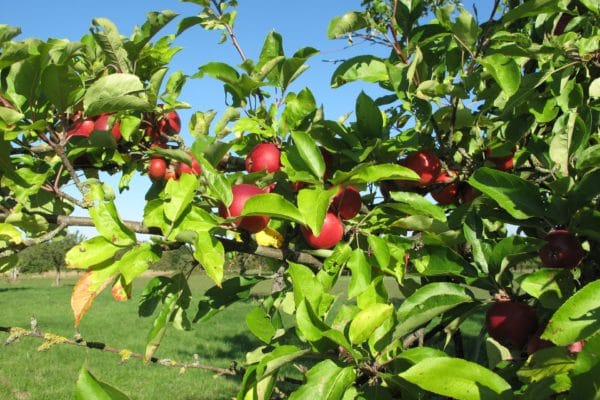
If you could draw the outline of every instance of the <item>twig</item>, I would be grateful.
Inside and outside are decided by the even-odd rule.
[[[242,370],[234,366],[230,368],[223,368],[202,364],[198,360],[197,355],[194,355],[194,362],[182,362],[170,359],[153,357],[147,361],[143,354],[132,352],[126,349],[121,349],[99,342],[80,340],[75,340],[51,333],[46,333],[40,330],[36,327],[28,330],[18,327],[10,327],[0,326],[0,332],[5,332],[10,334],[5,343],[7,345],[13,343],[23,337],[31,337],[45,340],[44,343],[38,347],[38,351],[45,351],[55,344],[64,344],[81,347],[89,348],[111,353],[120,354],[122,362],[131,358],[135,358],[159,365],[183,369],[200,369],[210,371],[222,375],[235,376],[244,372]]]

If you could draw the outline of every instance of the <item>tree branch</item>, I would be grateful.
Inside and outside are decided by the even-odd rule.
[[[223,245],[226,251],[234,251],[256,255],[283,261],[287,259],[306,265],[316,270],[320,270],[324,264],[318,259],[309,254],[288,249],[279,249],[258,245],[254,243],[245,243],[222,237],[216,237]],[[93,219],[87,217],[65,216],[49,215],[42,216],[50,223],[68,226],[75,226],[94,227]],[[147,234],[162,235],[162,232],[157,228],[148,228],[138,221],[130,221],[124,220],[123,223],[129,228],[135,232],[141,234]],[[0,213],[0,221],[4,221],[9,215]]]
[[[121,349],[113,347],[101,342],[97,342],[81,340],[75,340],[51,333],[43,332],[38,329],[34,319],[32,319],[32,329],[28,330],[18,327],[10,327],[0,326],[0,332],[5,332],[10,335],[5,342],[6,345],[13,343],[24,337],[31,337],[45,340],[43,344],[38,347],[38,351],[46,351],[52,346],[58,344],[64,344],[81,347],[89,348],[111,353],[119,354],[123,362],[131,358],[145,360],[145,362],[169,367],[173,367],[181,369],[200,369],[210,371],[220,375],[224,375],[235,376],[244,372],[234,365],[230,368],[223,368],[202,364],[198,361],[199,357],[195,353],[193,362],[182,362],[170,359],[154,357],[146,361],[143,354],[132,352],[126,349]]]

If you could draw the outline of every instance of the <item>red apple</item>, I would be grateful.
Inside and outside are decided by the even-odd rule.
[[[414,181],[409,181],[399,180],[395,183],[405,186],[427,186],[433,183],[440,173],[442,165],[440,160],[434,152],[430,150],[420,150],[411,154],[405,159],[400,161],[400,164],[415,171],[419,175],[420,179],[418,182]]]
[[[153,180],[160,180],[165,178],[166,168],[167,170],[167,165],[166,161],[162,158],[151,158],[149,162],[148,175]]]
[[[557,36],[563,34],[567,25],[573,18],[573,16],[569,14],[563,13],[562,13],[559,18],[553,31],[553,34]]]
[[[181,123],[180,118],[177,112],[174,110],[163,114],[161,118],[158,122],[158,128],[159,132],[168,135],[172,135],[179,134],[181,129]]]
[[[465,204],[471,202],[478,197],[481,196],[481,192],[480,192],[471,186],[467,183],[465,183],[465,185],[461,188],[460,192],[460,196],[461,204]]]
[[[118,143],[122,136],[119,123],[115,122],[111,130],[109,123],[109,119],[112,115],[109,113],[104,113],[96,118],[94,125],[94,130],[97,131],[107,132],[110,130],[112,135]]]
[[[239,216],[247,200],[256,195],[266,193],[254,184],[239,184],[233,186],[232,189],[233,199],[231,204],[228,209],[223,203],[219,207],[219,215],[224,218],[235,217]],[[251,233],[255,233],[261,231],[268,225],[270,218],[266,216],[247,216],[236,219],[236,224],[241,228]]]
[[[489,335],[502,344],[508,347],[521,348],[527,343],[529,336],[535,332],[537,327],[537,320],[534,308],[526,304],[504,301],[502,302],[497,302],[491,305],[486,314],[486,328]]]
[[[571,344],[567,346],[568,351],[573,354],[578,353],[582,351],[585,345],[585,340],[579,340],[579,341],[572,343]]]
[[[280,150],[274,143],[260,143],[255,146],[247,157],[245,162],[246,170],[251,173],[254,172],[258,172],[266,170],[269,173],[278,172],[281,166],[280,159]]]
[[[546,235],[545,239],[547,243],[540,248],[539,255],[545,267],[556,268],[575,268],[580,262],[584,255],[584,252],[579,241],[575,235],[566,230],[554,230]]]
[[[354,186],[347,186],[343,189],[340,185],[338,193],[333,199],[331,206],[331,211],[339,215],[343,219],[351,219],[358,214],[362,206],[362,201],[360,193]]]
[[[171,166],[166,170],[165,175],[165,180],[167,181],[172,179],[173,180],[177,180],[178,178],[177,174],[173,167]]]
[[[344,226],[342,222],[335,214],[328,212],[319,235],[315,236],[308,226],[301,226],[301,233],[308,244],[315,249],[328,249],[334,247],[342,238],[344,234]]]
[[[553,347],[554,345],[552,342],[544,339],[541,339],[541,337],[540,333],[539,333],[532,336],[527,343],[527,354],[531,355],[532,354],[539,350],[546,348]]]
[[[181,162],[180,161],[177,165],[176,171],[178,177],[185,173],[189,174],[193,174],[197,176],[199,176],[200,175],[202,170],[200,165],[195,157],[191,154],[190,155],[190,156],[192,160],[192,164],[191,166],[185,163]]]
[[[72,126],[66,133],[67,136],[80,136],[89,137],[93,131],[95,126],[94,120],[90,118],[87,118],[83,120],[79,119],[73,122]]]
[[[515,147],[510,154],[502,156],[493,156],[493,151],[488,147],[485,151],[486,159],[492,163],[495,169],[503,171],[507,171],[513,169],[514,165],[514,161],[513,160],[516,149]]]
[[[457,179],[456,171],[448,170],[450,171],[442,171],[439,176],[435,179],[435,183],[446,184],[440,188],[431,192],[431,196],[441,205],[448,205],[453,204],[458,200],[459,185],[457,182],[453,182]]]
[[[319,147],[320,152],[323,158],[325,165],[324,179],[327,179],[333,175],[334,171],[333,172],[334,166],[334,157],[332,153],[330,151],[323,147]]]

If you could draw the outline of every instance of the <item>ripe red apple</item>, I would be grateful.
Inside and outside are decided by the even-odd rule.
[[[467,183],[465,183],[465,185],[461,188],[460,192],[460,196],[461,204],[465,204],[471,202],[478,197],[481,196],[481,192],[480,192],[471,186]]]
[[[181,121],[179,116],[177,112],[174,110],[163,114],[161,118],[158,122],[158,128],[159,132],[168,135],[172,135],[179,134],[181,129]]]
[[[173,167],[171,166],[169,166],[166,171],[165,174],[165,180],[167,181],[172,179],[173,180],[177,180],[178,178],[177,174]]]
[[[553,31],[553,34],[557,36],[563,34],[568,23],[572,20],[573,16],[569,14],[563,13],[562,13],[559,18]]]
[[[328,249],[334,247],[342,239],[344,232],[344,226],[342,222],[335,214],[328,212],[319,235],[315,236],[308,226],[301,226],[301,233],[308,244],[315,249]]]
[[[540,248],[539,255],[545,267],[556,268],[575,268],[580,262],[584,255],[584,252],[579,241],[575,235],[566,230],[554,230],[546,235],[545,239],[547,243]]]
[[[489,335],[502,344],[508,347],[521,348],[527,343],[529,336],[535,332],[537,327],[537,321],[535,309],[528,304],[504,301],[502,302],[496,302],[490,306],[486,314],[486,328]]]
[[[148,175],[153,180],[160,180],[165,178],[165,174],[167,169],[167,165],[166,161],[162,158],[151,158],[149,162]]]
[[[232,186],[233,199],[231,205],[227,209],[223,203],[219,207],[219,215],[224,218],[235,217],[239,216],[247,200],[256,195],[266,193],[254,184],[239,184]],[[236,219],[238,227],[251,233],[255,233],[261,231],[268,225],[270,218],[266,216],[248,216]]]
[[[274,143],[258,143],[252,150],[247,157],[245,161],[246,170],[251,173],[254,172],[258,172],[266,170],[269,173],[278,172],[281,166],[280,159],[280,150]]]
[[[185,173],[189,174],[193,174],[197,176],[199,176],[200,175],[202,170],[200,165],[195,157],[191,154],[190,155],[190,156],[192,160],[192,164],[191,166],[185,163],[181,162],[180,161],[177,165],[176,172],[178,177]]]
[[[458,200],[459,185],[457,182],[453,182],[457,179],[456,171],[448,170],[450,171],[442,171],[435,180],[435,183],[446,184],[437,190],[432,191],[431,195],[439,204],[444,205],[448,205],[453,204]]]
[[[417,186],[427,186],[433,183],[440,173],[442,165],[441,161],[433,151],[425,149],[410,154],[406,159],[400,161],[400,164],[415,171],[419,175],[420,179],[419,182],[399,180],[395,182],[400,185]]]
[[[87,118],[83,120],[79,119],[74,121],[70,129],[66,133],[67,136],[80,136],[89,137],[93,131],[95,123],[93,119]]]
[[[325,180],[332,176],[334,172],[333,170],[334,168],[334,157],[333,155],[330,151],[323,147],[319,147],[320,152],[323,158],[325,166],[324,178]]]
[[[493,151],[489,147],[485,151],[486,159],[493,164],[494,168],[502,171],[506,171],[511,170],[514,166],[514,153],[517,149],[515,147],[510,154],[502,156],[493,156]]]
[[[362,201],[360,193],[354,186],[347,186],[343,189],[340,185],[338,193],[332,200],[331,209],[332,212],[339,215],[343,219],[351,219],[358,214],[362,206]]]
[[[119,123],[115,122],[111,130],[109,123],[109,119],[112,115],[109,113],[104,113],[96,118],[94,125],[94,130],[97,131],[107,132],[110,130],[112,135],[118,143],[120,141],[122,136]]]

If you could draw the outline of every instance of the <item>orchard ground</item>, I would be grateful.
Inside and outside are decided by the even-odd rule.
[[[97,378],[117,387],[134,399],[146,400],[159,399],[232,399],[239,389],[241,376],[234,378],[219,376],[207,371],[190,369],[183,373],[179,369],[156,365],[144,365],[141,360],[131,359],[122,363],[118,355],[96,350],[58,344],[43,353],[37,350],[43,341],[37,338],[22,338],[16,343],[0,346],[0,398],[26,400],[71,398],[76,380],[83,362]],[[244,322],[245,316],[271,290],[271,280],[266,280],[256,286],[249,301],[234,304],[209,320],[195,325],[192,332],[183,332],[169,327],[156,356],[190,363],[195,352],[199,355],[201,363],[228,368],[234,360],[241,366],[247,353],[262,344],[250,332]],[[24,275],[17,282],[9,283],[6,279],[0,280],[0,303],[3,307],[3,324],[29,329],[31,316],[35,316],[42,331],[72,337],[73,333],[73,317],[68,303],[78,275],[74,273],[65,273],[61,287],[53,287],[53,273]],[[137,308],[142,290],[148,281],[159,272],[151,271],[134,284],[132,299],[124,303],[115,303],[108,290],[101,293],[80,325],[80,332],[86,340],[102,342],[113,347],[143,353],[147,334],[152,325],[152,318],[138,318]],[[462,325],[466,345],[465,352],[479,351],[473,346],[482,327],[484,316],[480,312]],[[195,301],[212,285],[212,281],[202,273],[195,273],[189,280]],[[348,277],[342,277],[336,285],[339,306],[346,300],[345,289],[348,285]],[[399,302],[403,297],[391,278],[386,283],[392,301]],[[2,343],[9,336],[3,334]]]

